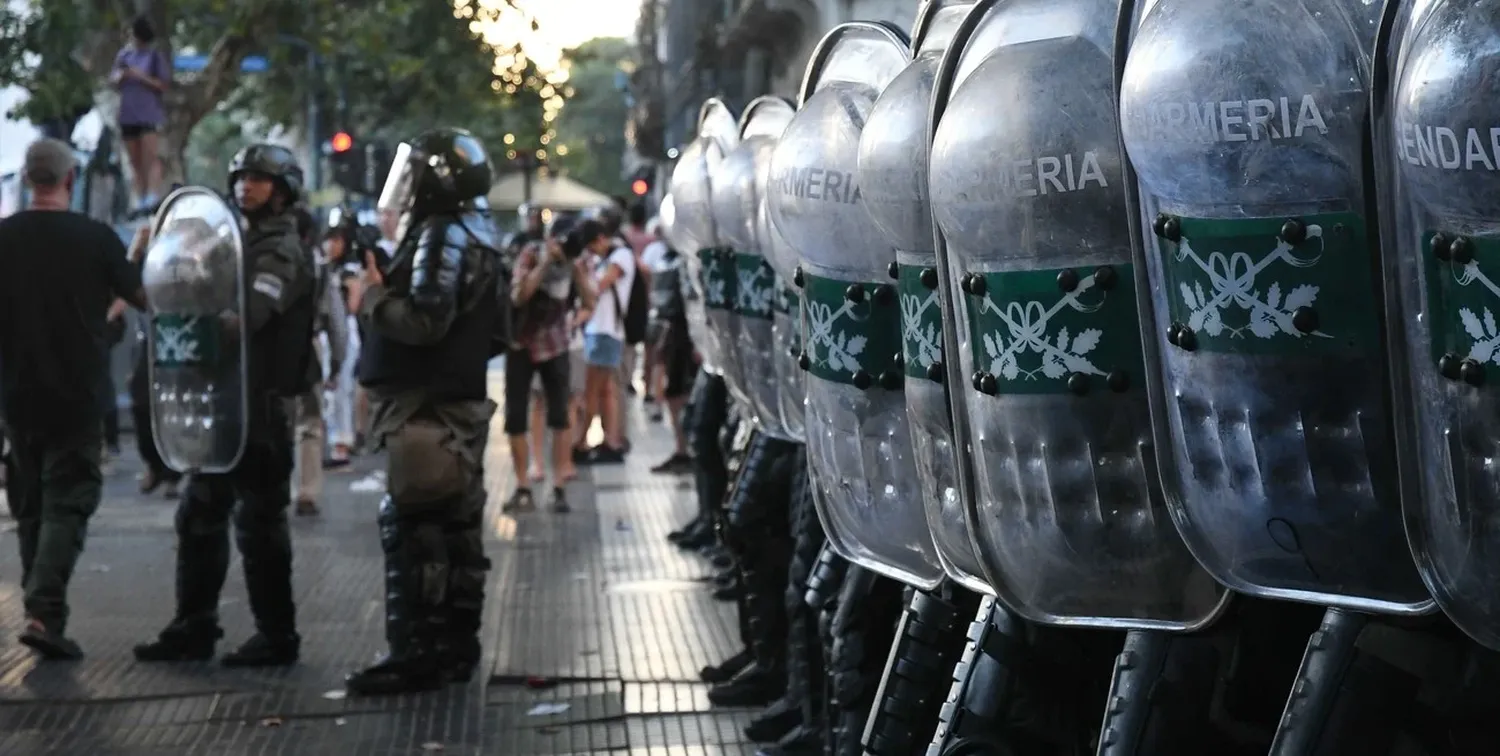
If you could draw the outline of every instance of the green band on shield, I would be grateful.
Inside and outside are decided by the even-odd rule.
[[[187,316],[172,314],[154,314],[150,322],[153,330],[152,355],[153,363],[159,367],[198,367],[216,364],[220,356],[220,324],[218,318],[207,315]]]
[[[1171,325],[1167,340],[1173,346],[1185,350],[1257,356],[1306,356],[1348,353],[1372,354],[1380,350],[1378,294],[1372,272],[1374,254],[1366,243],[1366,224],[1361,215],[1345,212],[1293,217],[1238,219],[1204,219],[1163,215],[1157,218],[1153,230],[1159,239]]]
[[[1144,385],[1144,366],[1132,265],[1117,265],[995,273],[971,273],[963,279],[963,301],[969,324],[971,351],[975,372],[972,389],[987,395],[1111,392],[1123,393]]]
[[[891,390],[901,389],[903,375],[900,330],[900,305],[894,284],[851,281],[820,277],[804,272],[802,330],[806,368],[817,378],[852,386],[862,390],[876,387]]]

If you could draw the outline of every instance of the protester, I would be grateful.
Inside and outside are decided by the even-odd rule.
[[[357,311],[361,271],[361,256],[355,250],[358,235],[364,231],[352,215],[339,209],[337,218],[332,218],[324,239],[324,257],[330,286],[340,301],[331,305],[330,312],[343,311],[342,346],[336,348],[330,342],[330,353],[339,352],[344,356],[336,370],[330,365],[327,392],[329,396],[326,421],[331,451],[324,463],[325,469],[337,469],[349,466],[355,442],[355,426],[354,413],[356,390],[355,372],[360,354],[360,330],[352,313]],[[335,324],[330,323],[329,333],[333,333]]]
[[[322,493],[326,429],[323,418],[323,390],[340,373],[345,356],[347,314],[337,284],[317,250],[317,225],[309,210],[299,208],[295,211],[299,236],[312,268],[317,272],[313,292],[318,302],[313,338],[318,357],[308,363],[305,390],[291,401],[296,433],[295,512],[300,516],[319,515],[318,501]]]
[[[515,346],[506,359],[506,432],[510,439],[512,460],[518,476],[528,472],[531,450],[527,435],[528,401],[534,379],[539,379],[545,400],[545,424],[553,432],[552,457],[555,477],[551,504],[553,511],[568,511],[564,485],[575,476],[572,459],[569,408],[570,368],[568,351],[571,299],[578,298],[580,308],[592,308],[595,294],[588,271],[576,263],[590,234],[598,236],[597,224],[586,222],[560,239],[555,235],[540,244],[528,244],[520,254],[512,279],[511,301],[517,309]],[[525,511],[535,507],[529,484],[521,483],[503,508],[507,511]]]
[[[140,308],[146,305],[138,273],[128,262],[123,242],[110,226],[69,211],[76,166],[73,148],[57,139],[41,139],[29,146],[24,156],[23,178],[33,194],[31,207],[0,221],[0,394],[9,440],[14,444],[11,509],[17,521],[26,617],[20,640],[48,659],[77,659],[83,651],[65,635],[69,612],[66,593],[86,537],[88,523],[102,496],[102,374],[109,369],[104,349],[107,311],[117,296]]]
[[[600,419],[605,437],[603,443],[589,450],[587,460],[592,463],[609,464],[622,463],[627,450],[624,435],[622,384],[620,369],[625,347],[624,319],[631,289],[638,269],[634,255],[626,245],[614,246],[614,240],[598,222],[585,222],[582,231],[587,247],[601,258],[594,271],[598,302],[584,328],[587,374],[585,386],[586,414],[590,422],[596,417]]]
[[[155,44],[156,32],[145,15],[136,18],[132,26],[132,41],[118,53],[110,79],[120,94],[119,127],[131,168],[133,185],[139,208],[150,208],[156,203],[156,192],[161,182],[162,168],[158,154],[160,129],[165,121],[164,94],[170,86],[173,74],[169,57]]]
[[[656,339],[647,343],[648,355],[655,354],[660,366],[661,381],[645,384],[649,396],[654,390],[667,407],[667,415],[674,434],[675,445],[673,454],[665,461],[652,468],[655,473],[674,474],[691,472],[693,463],[682,415],[698,372],[699,360],[689,334],[685,304],[682,292],[682,276],[686,274],[681,255],[664,241],[658,240],[649,245],[643,257],[653,267],[652,308],[653,324],[659,328]]]

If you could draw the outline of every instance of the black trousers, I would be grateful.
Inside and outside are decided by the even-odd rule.
[[[175,518],[178,539],[176,624],[193,631],[218,629],[218,602],[229,567],[231,523],[241,557],[250,606],[259,632],[277,640],[297,636],[291,579],[292,551],[287,512],[290,502],[290,478],[293,467],[294,441],[284,402],[278,397],[254,399],[247,447],[238,467],[226,474],[190,474]]]
[[[695,458],[694,472],[701,516],[712,522],[712,513],[719,510],[730,483],[724,449],[720,442],[720,434],[728,420],[729,398],[727,386],[723,378],[700,370],[693,392],[691,403],[694,410],[686,426],[689,443]]]
[[[78,559],[83,551],[88,523],[101,501],[102,488],[100,427],[92,423],[68,433],[54,428],[11,427],[8,432],[12,447],[7,474],[7,493],[11,511],[17,522],[27,614],[41,620],[52,632],[63,633],[68,617],[67,590]]]

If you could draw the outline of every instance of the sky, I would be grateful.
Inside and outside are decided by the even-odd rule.
[[[556,68],[562,51],[598,36],[633,37],[640,6],[639,0],[517,0],[517,4],[529,18],[534,18],[540,27],[536,33],[529,29],[529,20],[516,13],[503,14],[495,28],[487,31],[491,43],[502,44],[520,40],[529,55],[544,71]]]

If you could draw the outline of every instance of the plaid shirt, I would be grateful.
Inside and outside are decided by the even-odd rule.
[[[527,352],[533,364],[540,364],[568,353],[569,346],[569,324],[570,304],[565,300],[560,300],[547,293],[548,281],[544,280],[530,299],[518,308],[517,350]],[[533,244],[527,246],[520,254],[513,274],[518,280],[528,275],[540,261],[538,247]]]

